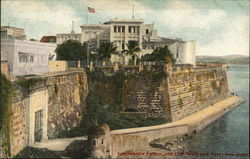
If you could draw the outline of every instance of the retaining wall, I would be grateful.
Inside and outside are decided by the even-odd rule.
[[[200,131],[216,120],[224,115],[231,110],[245,101],[243,98],[235,96],[231,96],[215,104],[201,110],[187,117],[177,121],[170,123],[161,125],[146,127],[125,129],[115,130],[110,132],[104,129],[105,134],[101,136],[97,136],[94,140],[98,141],[100,139],[103,141],[110,141],[110,143],[108,144],[104,142],[98,142],[94,150],[95,150],[92,157],[106,157],[110,156],[114,158],[119,157],[120,153],[132,151],[136,152],[136,150],[144,148],[148,146],[151,141],[161,138],[171,136],[181,135],[185,134],[189,134]],[[106,147],[107,148],[100,149],[100,147]],[[102,151],[107,149],[111,151]],[[94,142],[90,142],[91,144]]]
[[[139,147],[142,147],[149,144],[153,140],[169,136],[179,135],[188,133],[188,127],[187,125],[169,126],[168,124],[165,124],[161,125],[148,127],[138,128],[127,129],[117,130],[111,131],[111,156],[113,157],[117,157],[119,153],[125,152],[126,151],[133,150]]]
[[[226,68],[222,67],[214,68],[200,69],[188,71],[184,70],[176,71],[172,72],[170,76],[168,77],[169,79],[170,96],[171,106],[172,121],[175,121],[195,112],[209,105],[217,99],[221,100],[221,98],[228,96],[228,84]]]

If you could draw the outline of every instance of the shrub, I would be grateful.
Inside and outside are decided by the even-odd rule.
[[[4,136],[3,141],[3,145],[5,153],[6,156],[10,156],[10,118],[11,114],[12,96],[13,93],[11,81],[8,80],[5,75],[1,73],[1,91],[0,110],[0,135],[4,134],[2,135]]]

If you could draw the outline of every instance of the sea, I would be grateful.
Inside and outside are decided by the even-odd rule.
[[[195,135],[186,145],[185,151],[190,153],[190,158],[234,158],[238,159],[249,158],[249,65],[228,65],[228,82],[230,91],[233,92],[246,99],[246,102],[237,107]]]

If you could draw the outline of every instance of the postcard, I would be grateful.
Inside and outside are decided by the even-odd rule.
[[[52,0],[1,0],[1,75],[0,136],[0,158],[145,158],[249,158],[249,9],[250,5],[248,0],[214,0],[208,1],[188,0]]]

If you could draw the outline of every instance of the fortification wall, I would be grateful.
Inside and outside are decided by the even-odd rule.
[[[63,130],[69,130],[74,127],[78,125],[82,117],[82,113],[86,106],[85,101],[88,91],[86,74],[84,72],[78,73],[74,73],[70,74],[53,76],[47,78],[47,83],[46,83],[48,91],[48,138],[55,138],[58,133]]]
[[[126,112],[126,109],[134,109],[138,111],[139,112],[146,112],[146,117],[161,117],[170,118],[170,114],[168,113],[170,109],[168,97],[168,85],[166,80],[156,79],[158,80],[137,79],[133,79],[135,80],[127,80],[124,84],[122,95],[122,105]]]
[[[29,105],[30,101],[29,96],[21,91],[16,89],[14,92],[13,97],[12,112],[10,120],[10,132],[11,154],[12,156],[16,154],[29,144],[28,137],[29,139],[28,130],[27,130],[29,127],[27,122],[29,119],[29,117],[27,111],[27,105]]]
[[[63,130],[69,130],[78,125],[82,117],[82,113],[86,106],[85,101],[88,92],[87,77],[83,71],[73,71],[61,73],[52,74],[41,76],[34,81],[34,78],[22,79],[22,82],[15,81],[14,83],[15,87],[13,96],[11,120],[10,122],[11,154],[13,156],[20,152],[24,147],[33,145],[36,141],[36,130],[37,118],[36,113],[41,110],[41,135],[39,140],[42,141],[57,137],[57,134]]]
[[[115,104],[117,99],[122,98],[120,103],[124,111],[128,110],[132,110],[146,113],[146,117],[163,117],[175,121],[195,112],[209,105],[213,102],[218,101],[227,97],[229,93],[228,88],[227,71],[225,66],[221,65],[206,65],[208,64],[200,65],[200,64],[196,67],[188,65],[176,65],[163,67],[157,66],[139,66],[120,68],[126,76],[122,88],[117,88],[117,87],[114,81],[106,82],[96,82],[94,86],[97,93],[102,97],[106,104]],[[107,71],[107,67],[98,67],[99,71],[103,71],[107,74],[114,74],[114,70],[111,66]],[[160,75],[156,73],[165,71],[165,75],[163,74]]]
[[[181,135],[188,134],[192,134],[201,130],[228,112],[233,109],[238,105],[239,105],[246,100],[242,98],[237,96],[231,96],[227,98],[201,110],[180,120],[166,124],[159,125],[147,127],[135,128],[126,129],[114,130],[110,132],[109,129],[103,129],[105,134],[93,137],[89,140],[89,144],[93,145],[93,141],[100,141],[98,142],[94,142],[92,156],[98,158],[111,156],[113,158],[124,156],[127,157],[131,155],[125,156],[130,152],[139,152],[147,147],[151,141],[161,138],[171,136]],[[104,142],[108,140],[110,142]]]
[[[228,96],[228,85],[226,67],[218,67],[216,68],[197,69],[191,70],[185,70],[173,71],[168,78],[169,78],[170,98],[171,103],[171,107],[172,121],[175,121],[195,112],[211,104]]]

